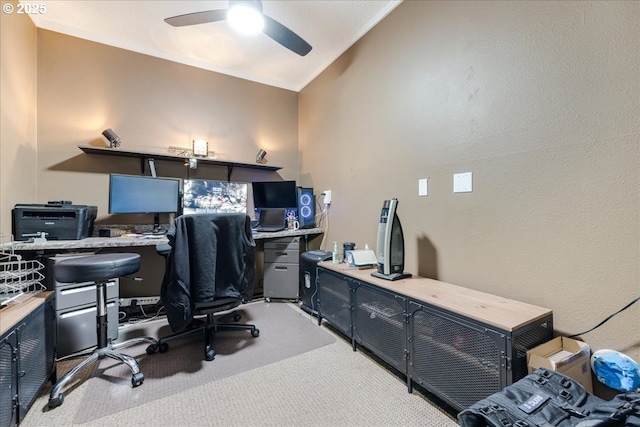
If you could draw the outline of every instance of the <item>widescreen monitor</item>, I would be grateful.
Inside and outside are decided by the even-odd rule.
[[[183,186],[183,214],[210,213],[246,213],[247,197],[248,184],[213,180],[185,180]]]

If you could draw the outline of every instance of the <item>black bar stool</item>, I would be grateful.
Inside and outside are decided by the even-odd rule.
[[[135,358],[115,351],[118,349],[146,341],[150,343],[146,350],[147,354],[154,354],[158,348],[158,342],[152,337],[138,337],[122,342],[113,345],[108,337],[106,283],[111,279],[128,275],[137,272],[140,266],[140,255],[133,253],[114,253],[112,254],[100,254],[76,257],[58,262],[55,267],[55,281],[68,283],[92,281],[96,281],[96,326],[97,344],[96,348],[79,354],[74,357],[88,357],[68,372],[59,380],[55,384],[51,392],[48,404],[49,408],[54,408],[63,404],[64,396],[61,390],[77,373],[94,362],[107,357],[117,360],[127,365],[132,373],[132,386],[137,387],[143,383],[144,377]]]

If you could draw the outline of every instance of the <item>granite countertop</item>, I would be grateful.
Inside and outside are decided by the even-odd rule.
[[[127,247],[153,246],[163,243],[167,243],[169,239],[164,235],[125,235],[117,237],[91,237],[79,240],[47,240],[31,242],[19,241],[10,242],[2,244],[1,251],[22,251],[59,250],[79,249],[86,250],[108,248]],[[320,228],[310,228],[312,229],[289,230],[285,230],[277,232],[262,233],[253,233],[254,240],[322,234],[324,231]]]

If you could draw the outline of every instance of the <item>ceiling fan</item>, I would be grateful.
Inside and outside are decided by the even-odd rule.
[[[227,19],[233,24],[240,14],[247,13],[249,17],[248,19],[255,21],[258,25],[258,32],[261,31],[268,36],[283,46],[303,57],[312,50],[312,46],[291,30],[282,24],[263,13],[262,1],[258,0],[249,1],[243,0],[230,0],[228,9],[211,10],[207,11],[197,12],[166,18],[165,22],[176,27],[187,26],[219,21]]]

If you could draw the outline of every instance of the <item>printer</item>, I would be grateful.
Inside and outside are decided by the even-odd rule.
[[[41,233],[46,233],[45,237],[49,240],[79,240],[91,236],[93,232],[93,225],[97,215],[97,206],[75,205],[67,201],[62,202],[49,202],[45,204],[17,204],[12,211],[12,232],[16,241],[24,241],[37,236]]]

